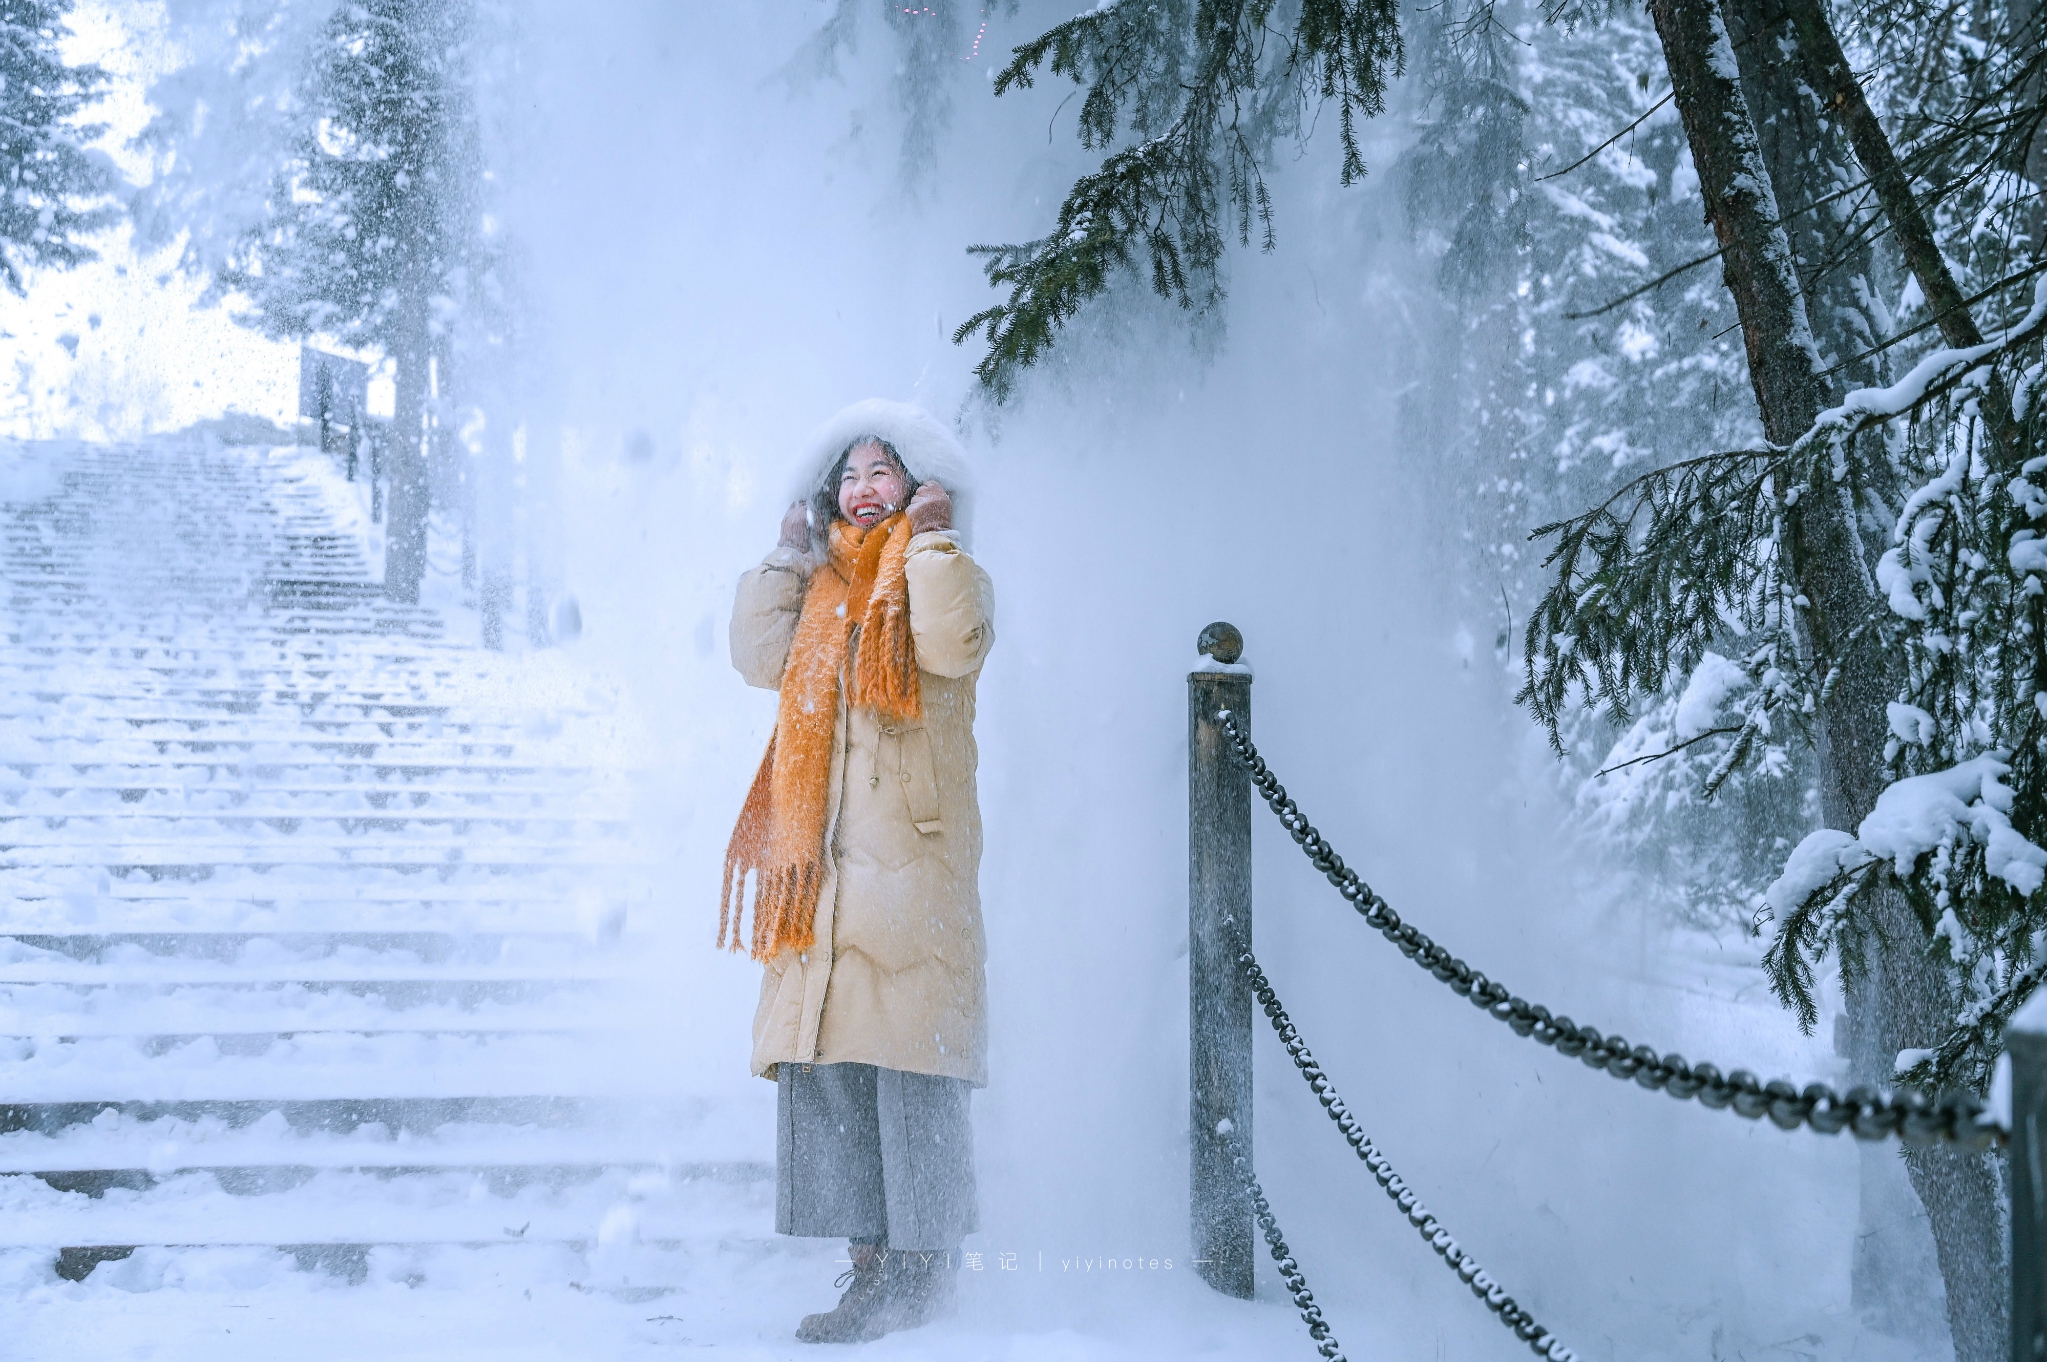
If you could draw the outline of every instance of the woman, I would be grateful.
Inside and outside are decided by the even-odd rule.
[[[962,1237],[977,1227],[967,1095],[986,1083],[984,949],[977,880],[981,843],[973,730],[976,678],[993,640],[991,582],[962,546],[967,492],[959,443],[929,415],[903,404],[870,400],[845,409],[814,437],[804,497],[786,512],[779,547],[740,580],[731,628],[731,658],[747,683],[780,691],[776,727],[728,848],[719,935],[766,966],[754,1026],[753,1071],[778,1083],[777,1232],[849,1239],[850,1283],[835,1309],[803,1319],[797,1337],[808,1342],[855,1342],[921,1324],[950,1307]],[[751,934],[739,930],[748,872],[758,877]]]

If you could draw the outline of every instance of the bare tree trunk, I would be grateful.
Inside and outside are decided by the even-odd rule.
[[[1983,338],[1895,153],[1841,49],[1822,0],[1726,0],[1730,11],[1767,5],[1784,16],[1770,35],[1773,52],[1787,56],[1802,76],[1793,109],[1771,109],[1776,117],[1804,117],[1813,103],[1837,119],[1871,185],[1904,265],[1916,279],[1946,343],[1959,347],[1981,345]],[[1958,1362],[1993,1362],[2005,1354],[2007,1332],[2001,1166],[1994,1156],[1965,1156],[1946,1149],[1907,1151],[1904,1163],[1929,1219],[1945,1289],[1948,1321]],[[1871,976],[1854,989],[1851,1004],[1867,1016],[1859,1030],[1866,1042],[1854,1059],[1859,1082],[1888,1083],[1899,1050],[1934,1046],[1953,1028],[1956,1008],[1947,968],[1924,947],[1923,930],[1899,895],[1892,893],[1875,905],[1889,940],[1880,944]],[[1820,124],[1802,163],[1796,148],[1770,167],[1781,190],[1800,169],[1812,166],[1812,152],[1831,153],[1827,128]],[[2008,417],[2010,402],[2000,381],[1986,406],[1996,442],[2007,450],[2017,447]],[[1890,1299],[1906,1284],[1891,1281],[1863,1284],[1863,1297]],[[1816,199],[1819,185],[1806,182],[1799,187]]]
[[[1945,342],[1956,348],[1979,346],[1985,340],[1940,249],[1887,134],[1866,99],[1833,30],[1822,0],[1782,0],[1796,35],[1794,49],[1807,77],[1840,121],[1871,184],[1905,264],[1915,278]],[[2018,433],[2005,380],[1993,373],[1985,409],[1992,440],[2006,454],[2018,447]]]
[[[1834,191],[1853,180],[1850,152],[1835,124],[1823,114],[1822,97],[1811,84],[1798,48],[1790,0],[1723,0],[1723,10],[1740,71],[1743,93],[1755,122],[1759,148],[1781,210],[1818,352],[1827,369],[1835,371],[1838,387],[1876,386],[1888,380],[1884,355],[1870,353],[1884,338],[1886,310],[1878,300],[1877,262],[1870,232],[1857,232],[1852,197],[1842,198]]]
[[[1715,0],[1649,0],[1711,224],[1723,251],[1724,280],[1735,300],[1766,436],[1780,446],[1802,436],[1832,399],[1773,184],[1741,84],[1739,63]],[[1809,495],[1787,510],[1789,565],[1809,606],[1801,611],[1801,632],[1819,673],[1838,668],[1839,678],[1817,716],[1822,812],[1828,825],[1852,830],[1873,807],[1884,782],[1885,703],[1895,692],[1890,664],[1873,637],[1853,638],[1853,629],[1877,607],[1852,489],[1837,484],[1838,495]],[[1996,1362],[2002,1351],[2001,1268],[1994,1179],[1986,1163],[1915,1151],[1907,1164],[1935,1231],[1958,1362]],[[1925,949],[1925,931],[1899,895],[1877,901],[1876,1008],[1863,1066],[1902,1047],[1901,1037],[1941,1028],[1952,1012],[1946,975]],[[1772,26],[1768,11],[1748,10],[1756,28]]]
[[[394,601],[417,605],[426,566],[428,517],[430,496],[427,463],[423,446],[423,426],[426,406],[428,348],[424,298],[415,309],[409,308],[401,342],[395,347],[397,364],[393,421],[390,428],[388,467],[390,494],[386,533],[385,596]]]
[[[2047,44],[2047,26],[2038,0],[2009,0],[2007,24],[2014,52],[2025,58],[2038,58]],[[2047,131],[2036,127],[2027,139],[2018,158],[2026,179],[2035,185],[2047,184]],[[2043,74],[2037,67],[2021,88],[2021,104],[2038,109],[2047,90],[2047,80],[2043,80]],[[2037,205],[2033,217],[2036,227],[2041,217]]]
[[[1848,150],[1807,75],[1789,0],[1721,0],[1763,163],[1786,220],[1782,222],[1822,363],[1837,372],[1840,387],[1877,387],[1888,379],[1883,355],[1875,352],[1888,327],[1875,296],[1873,248],[1849,209],[1854,200],[1837,198],[1831,191],[1853,179]],[[1871,1325],[1895,1336],[1926,1339],[1941,1330],[1945,1308],[1936,1249],[1920,1199],[1895,1148],[1859,1150],[1861,1190],[1851,1263],[1851,1303]],[[1896,1051],[1884,1020],[1884,972],[1878,960],[1867,979],[1849,981],[1843,1030],[1855,1083],[1888,1084]],[[1863,435],[1860,466],[1882,463],[1882,432]],[[1856,527],[1872,560],[1882,548],[1866,519]]]
[[[505,647],[505,620],[514,599],[513,559],[515,539],[512,521],[513,429],[503,415],[509,404],[501,400],[484,428],[484,455],[476,471],[475,499],[480,577],[478,595],[483,646],[499,651]]]
[[[466,592],[475,589],[477,560],[472,460],[461,430],[470,408],[461,395],[455,358],[455,337],[444,334],[434,346],[435,381],[430,408],[428,481],[431,505],[441,508],[443,515],[454,514],[461,539],[461,583]],[[475,376],[463,372],[473,390],[477,386]]]
[[[1944,1146],[1904,1150],[1906,1168],[1928,1216],[1938,1256],[1956,1362],[2005,1362],[2009,1357],[2009,1274],[2003,1166],[1999,1155],[1964,1154]],[[1884,1005],[1879,1014],[1884,1042],[1894,1056],[1898,1049],[1932,1047],[1954,1027],[1955,1006],[1947,994],[1946,968],[1920,946],[1918,936],[1901,948],[1883,952]],[[1924,933],[1915,921],[1908,923],[1914,933]]]
[[[1796,33],[1796,51],[1809,80],[1843,124],[1886,217],[1906,266],[1913,274],[1948,344],[1959,347],[1978,345],[1983,341],[1884,130],[1867,102],[1835,34],[1821,0],[1782,0]]]

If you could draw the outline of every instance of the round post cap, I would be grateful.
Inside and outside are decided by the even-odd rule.
[[[1240,659],[1243,649],[1243,638],[1241,632],[1232,624],[1222,621],[1209,623],[1200,633],[1197,644],[1198,652],[1223,664],[1234,664]]]

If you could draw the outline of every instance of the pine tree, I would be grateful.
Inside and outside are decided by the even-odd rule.
[[[1452,379],[1416,387],[1401,410],[1403,439],[1457,464],[1445,490],[1472,554],[1460,586],[1472,615],[1524,621],[1547,578],[1527,530],[1601,500],[1704,427],[1720,448],[1750,442],[1759,433],[1730,301],[1708,269],[1715,243],[1701,221],[1695,176],[1653,28],[1633,12],[1614,12],[1594,34],[1543,24],[1533,11],[1483,6],[1430,9],[1416,23],[1417,64],[1430,95],[1419,140],[1397,166],[1412,232],[1439,252],[1438,284],[1456,319],[1421,367]],[[1758,760],[1720,774],[1702,699],[1727,679],[1720,656],[1680,720],[1680,685],[1617,727],[1584,710],[1570,715],[1561,779],[1578,814],[1584,849],[1633,905],[1705,931],[1743,931],[1762,904],[1762,892],[1811,821],[1811,753],[1787,731],[1762,736]],[[1512,631],[1502,627],[1496,647],[1505,661]]]
[[[118,216],[108,197],[118,178],[109,160],[86,145],[104,132],[104,126],[80,122],[80,114],[97,98],[108,77],[94,65],[66,66],[58,50],[71,0],[0,0],[0,281],[18,295],[24,293],[25,271],[42,266],[71,267],[96,257],[84,239],[110,226]]]
[[[1766,893],[1771,982],[1807,1028],[1818,961],[1835,953],[1865,1026],[1863,1074],[1889,1081],[1891,1056],[1926,1050],[1905,1078],[1922,1086],[1984,1085],[2004,1021],[2047,973],[2033,940],[2047,925],[2047,510],[2047,457],[2036,457],[2047,301],[2039,254],[2044,58],[2040,15],[2032,6],[1907,4],[1858,12],[1844,48],[1823,0],[1652,0],[1649,9],[1715,246],[1692,264],[1716,263],[1736,312],[1759,429],[1736,441],[1697,441],[1537,531],[1550,551],[1525,639],[1526,701],[1561,750],[1591,712],[1621,726],[1674,700],[1714,667],[1718,722],[1644,761],[1697,747],[1707,798],[1780,759],[1789,738],[1807,745],[1822,828],[1799,841]],[[1302,4],[1302,26],[1274,62],[1232,57],[1245,6],[1107,5],[1022,46],[997,90],[1046,64],[1088,89],[1083,138],[1110,153],[1068,196],[1052,235],[984,252],[1007,297],[960,331],[987,336],[981,378],[998,401],[1119,272],[1147,259],[1154,288],[1192,307],[1213,306],[1227,210],[1242,241],[1270,219],[1258,172],[1269,147],[1256,113],[1320,101],[1371,114],[1352,46],[1326,38],[1365,7]],[[2002,1352],[1994,1176],[1984,1162],[1918,1154],[1907,1161],[1936,1233],[1958,1358],[1986,1362]],[[1522,430],[1492,442],[1495,460],[1542,422],[1530,403],[1499,399],[1540,388],[1541,342],[1533,355],[1491,354],[1486,417],[1515,412]],[[1538,304],[1501,301],[1495,260],[1476,313],[1535,315]],[[1465,159],[1502,164],[1482,123],[1512,117],[1493,96]],[[1911,277],[1917,323],[1889,315],[1886,281]],[[1900,94],[1886,121],[1857,79],[1884,52],[1876,104]],[[1390,11],[1365,51],[1400,52]],[[1324,61],[1320,83],[1301,82],[1303,55]],[[1467,19],[1467,35],[1496,19],[1484,2]],[[1669,399],[1636,379],[1643,412]],[[1490,231],[1483,203],[1458,226]],[[1127,109],[1133,145],[1111,149]]]
[[[219,271],[220,286],[247,294],[261,328],[278,337],[334,336],[347,345],[381,348],[396,364],[396,397],[389,444],[390,508],[385,579],[388,596],[416,602],[425,568],[430,485],[425,436],[431,369],[445,401],[451,377],[454,325],[483,263],[477,200],[481,168],[465,66],[470,13],[466,0],[349,0],[334,11],[313,46],[293,109],[295,124],[286,165],[274,176],[262,219],[241,233]]]

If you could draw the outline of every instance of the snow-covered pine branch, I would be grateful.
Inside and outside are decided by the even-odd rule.
[[[1893,780],[1856,833],[1822,828],[1801,842],[1765,895],[1775,926],[1766,961],[1775,991],[1807,1027],[1815,1021],[1814,970],[1831,950],[1853,974],[1867,929],[1856,906],[1880,884],[1903,889],[1963,983],[1957,1035],[1924,1062],[1929,1082],[1984,1081],[2002,1017],[2034,986],[2032,933],[2047,927],[2047,761],[2047,683],[2041,602],[2047,598],[2047,457],[2036,457],[2042,335],[2047,335],[2047,284],[2024,314],[1979,346],[1933,350],[1894,385],[1851,392],[1791,445],[1706,455],[1638,478],[1592,511],[1538,532],[1557,537],[1548,561],[1557,575],[1527,627],[1525,699],[1561,744],[1560,720],[1588,698],[1625,722],[1633,706],[1719,664],[1715,641],[1739,637],[1757,682],[1767,673],[1777,694],[1767,708],[1802,727],[1824,702],[1836,659],[1802,656],[1795,627],[1803,599],[1783,542],[1781,510],[1802,497],[1848,494],[1872,514],[1878,507],[1857,450],[1874,449],[1917,481],[1889,514],[1889,545],[1872,566],[1875,608],[1855,628],[1903,665],[1884,758]],[[1985,404],[1998,386],[2012,394],[2010,411],[1994,413],[2021,437],[2020,449],[2003,455],[1985,438]],[[1720,739],[1714,774],[1723,780],[1754,748],[1739,730]],[[1709,738],[1688,764],[1703,767],[1715,745]],[[1855,437],[1881,428],[1889,434],[1874,446]]]
[[[1086,89],[1078,121],[1082,146],[1106,150],[1126,126],[1132,141],[1077,181],[1062,203],[1053,232],[1025,243],[975,246],[991,285],[1008,289],[1008,298],[973,315],[953,333],[957,344],[981,332],[989,346],[974,372],[997,401],[1008,397],[1020,375],[1048,352],[1061,330],[1141,259],[1152,291],[1190,310],[1207,310],[1223,296],[1217,270],[1230,235],[1248,246],[1255,229],[1264,249],[1274,246],[1272,206],[1262,166],[1277,138],[1304,136],[1323,102],[1336,105],[1342,154],[1340,178],[1346,186],[1366,173],[1355,125],[1383,110],[1386,86],[1404,67],[1398,6],[1387,0],[1299,0],[1280,29],[1276,0],[1160,0],[1153,4],[1096,6],[1024,43],[994,81],[996,94],[1031,85],[1041,67]]]

